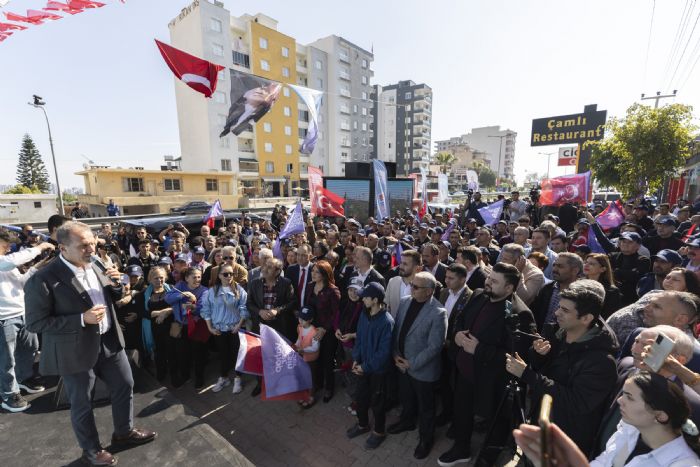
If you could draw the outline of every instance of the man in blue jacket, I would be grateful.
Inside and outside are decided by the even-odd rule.
[[[347,431],[347,437],[352,438],[370,431],[368,413],[371,406],[374,418],[374,429],[366,441],[365,449],[375,449],[386,439],[385,426],[385,397],[386,375],[391,365],[392,331],[394,322],[384,303],[385,291],[381,284],[373,281],[361,290],[359,294],[366,308],[359,318],[353,350],[353,365],[352,370],[359,378],[355,396],[357,407],[358,422]]]

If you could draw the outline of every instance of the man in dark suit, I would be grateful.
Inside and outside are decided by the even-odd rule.
[[[484,287],[487,274],[480,266],[479,256],[481,255],[479,248],[474,246],[469,246],[461,249],[458,254],[456,261],[461,263],[466,267],[468,272],[467,277],[467,286],[472,290],[480,289]]]
[[[289,279],[281,276],[283,264],[280,260],[272,258],[267,260],[265,266],[262,267],[262,276],[250,283],[247,300],[247,306],[252,318],[255,331],[258,333],[260,322],[273,328],[289,340],[296,341],[296,318],[294,312],[296,305],[292,283]]]
[[[467,269],[462,264],[454,263],[448,267],[445,280],[447,287],[441,291],[439,300],[445,307],[448,319],[447,335],[445,345],[442,352],[442,371],[440,381],[440,391],[442,402],[442,411],[436,419],[436,426],[442,426],[451,421],[454,395],[454,359],[450,358],[448,350],[454,337],[454,329],[455,323],[464,309],[472,294],[471,290],[466,284]]]
[[[106,382],[110,390],[113,409],[114,430],[111,446],[142,444],[153,440],[158,435],[154,432],[133,428],[133,377],[124,349],[124,340],[119,326],[113,301],[123,296],[123,288],[119,282],[120,272],[111,267],[103,274],[90,262],[96,247],[95,236],[86,224],[71,221],[64,224],[57,230],[57,239],[61,252],[60,256],[34,275],[25,285],[25,302],[27,313],[27,326],[30,331],[43,334],[43,343],[39,371],[45,375],[61,375],[71,406],[71,421],[80,446],[83,450],[82,460],[90,465],[114,465],[117,461],[110,453],[102,449],[95,423],[90,395],[97,375]]]
[[[518,329],[532,335],[536,332],[533,314],[515,293],[520,281],[520,274],[515,266],[497,262],[486,281],[484,289],[476,290],[455,323],[455,331],[451,351],[455,355],[456,371],[455,397],[453,404],[453,425],[455,441],[451,449],[441,455],[438,462],[442,465],[451,465],[471,459],[470,444],[474,426],[474,414],[492,421],[508,379],[505,370],[506,353],[518,352],[522,356],[529,348],[530,342],[527,338],[514,341],[506,321],[507,314],[513,317]],[[491,441],[505,441],[506,431],[499,424],[495,436],[503,439]]]
[[[289,266],[285,272],[285,277],[290,280],[296,297],[296,309],[300,310],[303,306],[307,288],[311,282],[311,270],[314,264],[310,262],[311,256],[311,249],[309,245],[302,245],[297,248],[297,264]]]
[[[445,288],[445,278],[447,266],[439,261],[439,249],[437,245],[430,243],[421,246],[421,253],[423,261],[423,266],[425,271],[431,273],[436,279],[440,283],[441,287]]]
[[[381,283],[382,287],[386,287],[386,282],[383,276],[372,266],[373,256],[372,251],[366,247],[356,247],[354,253],[355,271],[351,274],[350,278],[359,277],[363,280],[364,287],[368,285],[372,282],[376,282]]]

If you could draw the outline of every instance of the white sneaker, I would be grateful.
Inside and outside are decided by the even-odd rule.
[[[216,384],[213,386],[212,391],[216,393],[221,391],[224,388],[230,385],[230,379],[228,378],[223,377],[219,377]]]
[[[243,388],[242,381],[240,377],[235,377],[234,380],[233,388],[232,392],[233,394],[237,394],[241,393]]]

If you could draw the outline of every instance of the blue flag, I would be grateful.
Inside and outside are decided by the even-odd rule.
[[[312,388],[312,380],[310,367],[298,353],[292,348],[290,344],[271,327],[261,324],[260,331],[264,381],[266,398],[271,398],[310,389]]]
[[[477,210],[484,221],[484,224],[488,225],[492,225],[497,223],[500,219],[503,209],[504,200],[500,200]]]
[[[289,237],[293,235],[305,232],[305,228],[303,216],[303,208],[301,202],[298,203],[291,215],[287,221],[282,231],[279,236],[279,239],[284,239]]]
[[[384,162],[380,160],[374,159],[373,162],[374,177],[375,197],[376,209],[375,216],[377,223],[389,217],[389,202],[387,184],[387,171]]]

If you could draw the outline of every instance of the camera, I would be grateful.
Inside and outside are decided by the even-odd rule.
[[[532,201],[533,202],[537,202],[540,196],[540,190],[541,190],[540,186],[536,186],[531,189],[529,193],[529,196]]]

